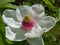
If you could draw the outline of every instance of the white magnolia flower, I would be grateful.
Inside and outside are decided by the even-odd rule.
[[[7,25],[5,28],[6,30],[6,38],[7,38],[12,41],[22,41],[27,39],[27,43],[28,42],[32,45],[44,45],[43,38],[42,37],[43,33],[49,32],[48,31],[52,28],[53,28],[56,23],[56,21],[53,17],[49,16],[45,16],[45,14],[44,7],[40,4],[34,4],[36,5],[29,6],[25,5],[23,6],[19,6],[16,10],[15,12],[15,10],[11,10],[10,8],[10,10],[8,9],[4,11],[2,17],[4,21]],[[33,28],[29,31],[25,30],[21,27],[22,25],[22,21],[26,14],[28,15],[35,20]]]

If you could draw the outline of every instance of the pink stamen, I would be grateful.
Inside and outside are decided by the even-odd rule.
[[[34,23],[35,21],[31,18],[29,23],[27,23],[24,19],[22,22],[22,28],[23,28],[28,31],[32,29],[34,25]]]

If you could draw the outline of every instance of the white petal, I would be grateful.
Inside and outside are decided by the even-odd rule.
[[[25,5],[18,7],[16,11],[16,16],[19,21],[20,19],[20,23],[21,22],[25,15],[29,15],[30,17],[35,19],[36,21],[45,15],[44,11],[40,13],[38,14],[40,15],[36,14],[36,13],[32,8],[32,7]]]
[[[11,27],[15,28],[19,28],[21,24],[20,23],[13,20],[13,18],[7,18],[4,14],[2,17],[4,22]]]
[[[21,23],[22,19],[22,15],[21,17],[20,9],[18,7],[16,10],[16,16],[17,18]]]
[[[44,45],[44,42],[42,37],[38,38],[27,39],[27,42],[31,45]]]
[[[16,15],[17,19],[21,20],[19,18],[23,19],[21,18],[24,17],[26,15],[30,15],[32,18],[34,14],[35,15],[31,7],[26,5],[25,5],[18,7],[16,11],[17,13],[16,12],[17,16]]]
[[[9,27],[8,25],[6,28],[6,38],[7,38],[12,41],[22,41],[28,39],[23,35],[26,33],[23,29],[19,28],[19,29]]]
[[[55,18],[54,18],[50,16],[45,16],[47,17],[43,17],[38,23],[41,27],[41,28],[45,28],[45,32],[49,31],[49,30],[55,26],[56,22]]]
[[[8,9],[4,11],[3,14],[6,18],[12,18],[16,21],[18,21],[16,17],[15,10],[10,10]]]
[[[34,15],[34,20],[35,18],[36,22],[40,21],[43,16],[44,18],[45,12],[43,12],[38,15]]]
[[[33,11],[38,15],[43,12],[44,12],[44,7],[40,4],[36,4],[32,6]],[[41,15],[40,14],[40,16],[41,16]],[[45,15],[44,14],[44,16],[45,16]]]
[[[44,17],[45,13],[46,12],[43,12],[39,14],[39,18]]]
[[[36,23],[32,30],[26,33],[25,36],[29,38],[32,38],[41,37],[45,31],[46,30],[41,30],[41,27],[37,24],[36,26]]]

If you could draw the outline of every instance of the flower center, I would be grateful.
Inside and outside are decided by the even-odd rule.
[[[33,20],[30,16],[26,15],[23,20],[22,23],[22,28],[23,28],[28,31],[32,29],[34,25],[34,21],[35,23],[34,18]]]

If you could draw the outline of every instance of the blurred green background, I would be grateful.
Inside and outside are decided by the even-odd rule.
[[[1,17],[4,10],[9,9],[14,9],[14,10],[20,5],[29,5],[38,4],[42,4],[44,6],[46,15],[49,15],[54,17],[54,19],[55,17],[57,22],[55,26],[55,27],[48,32],[43,35],[43,37],[45,45],[60,45],[60,0],[0,0],[0,45],[29,45],[26,40],[21,42],[13,42],[5,38],[5,27],[4,29],[5,25],[2,19],[2,17]]]

